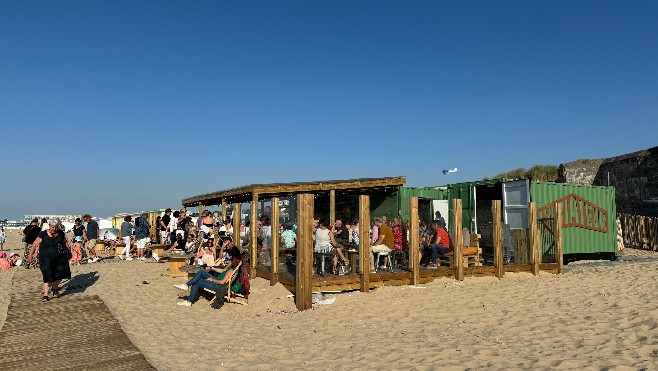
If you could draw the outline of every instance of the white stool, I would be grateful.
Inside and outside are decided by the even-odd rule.
[[[391,260],[389,256],[391,254],[388,252],[374,252],[374,262],[375,270],[377,270],[379,266],[380,257],[389,257],[387,260],[386,268],[389,272],[393,272],[392,259]]]

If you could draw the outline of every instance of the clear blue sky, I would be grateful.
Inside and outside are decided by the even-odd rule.
[[[181,198],[246,184],[405,175],[410,186],[426,186],[473,180],[514,168],[612,156],[655,146],[658,128],[658,1],[259,1],[84,1],[3,1],[0,5],[0,150],[4,159],[0,165],[0,218],[17,218],[29,213],[87,213],[104,217],[120,212],[179,206]],[[441,169],[459,167],[457,174],[443,175]]]

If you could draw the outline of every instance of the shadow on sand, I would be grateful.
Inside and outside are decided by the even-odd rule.
[[[98,272],[90,272],[75,276],[64,285],[65,290],[62,294],[67,295],[78,293],[83,293],[87,288],[91,286],[99,279]]]

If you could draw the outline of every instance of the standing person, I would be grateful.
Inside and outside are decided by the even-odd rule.
[[[135,222],[135,234],[136,238],[137,258],[139,260],[146,260],[144,256],[144,250],[149,240],[150,225],[148,222],[148,213],[143,213],[140,218],[137,218]]]
[[[39,232],[41,231],[41,227],[39,223],[39,219],[35,217],[32,220],[30,224],[24,228],[23,233],[25,237],[25,242],[23,260],[25,263],[25,268],[28,269],[35,266],[27,263],[30,249],[32,245],[38,236]]]
[[[82,245],[84,237],[84,232],[85,228],[82,224],[82,220],[76,217],[73,229],[74,239],[72,254],[71,262],[79,265],[82,258]]]
[[[0,225],[0,251],[4,250],[3,249],[3,246],[6,240],[6,233],[4,229],[4,226]]]
[[[435,214],[435,221],[438,221],[441,227],[445,230],[447,230],[446,226],[446,222],[442,215],[440,211],[436,211]]]
[[[186,207],[183,207],[179,212],[179,217],[178,215],[176,234],[181,234],[183,235],[183,239],[186,239],[188,232],[188,225],[191,219],[187,217],[186,211]]]
[[[27,263],[31,265],[32,259],[38,257],[43,280],[43,295],[41,301],[46,303],[49,299],[49,293],[52,289],[52,297],[57,298],[60,296],[59,291],[59,285],[62,279],[71,279],[71,274],[69,264],[69,258],[70,250],[64,234],[60,229],[58,220],[51,220],[48,224],[48,230],[40,232],[33,244],[30,250]]]
[[[134,260],[130,256],[131,238],[133,226],[131,222],[132,219],[131,216],[125,216],[124,221],[121,225],[121,229],[122,239],[125,243],[125,247],[123,251],[118,255],[120,259],[124,259],[123,255],[125,252],[125,260]]]
[[[171,215],[172,211],[171,208],[167,208],[159,223],[159,227],[161,239],[161,244],[168,244],[167,239],[170,232]]]
[[[83,232],[84,236],[83,240],[89,257],[88,263],[91,263],[99,261],[95,248],[96,246],[97,240],[99,237],[99,228],[97,222],[94,221],[89,214],[84,214],[83,219],[87,224],[86,228]]]

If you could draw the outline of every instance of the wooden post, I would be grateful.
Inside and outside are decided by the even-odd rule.
[[[554,229],[554,235],[556,260],[558,265],[557,273],[560,274],[563,272],[563,256],[562,233],[562,211],[560,202],[555,204]]]
[[[311,282],[313,271],[313,224],[314,194],[299,194],[297,197],[297,238],[296,261],[295,294],[295,302],[298,310],[306,310],[312,308],[312,291]]]
[[[409,232],[410,237],[409,240],[409,267],[412,273],[411,276],[411,285],[419,285],[419,279],[420,263],[419,254],[419,225],[418,202],[418,197],[411,197],[410,202],[410,209]]]
[[[329,222],[333,229],[336,219],[335,207],[336,195],[336,191],[332,189],[331,191],[330,189],[330,202],[329,200],[330,206],[330,211],[329,209],[330,214],[329,216],[330,220]],[[343,221],[343,224],[345,224],[345,221]]]
[[[368,195],[359,195],[359,233],[360,275],[361,291],[368,293],[370,288],[369,280],[370,270],[370,201]]]
[[[252,200],[250,203],[250,246],[251,244],[250,254],[251,266],[250,273],[252,277],[256,277],[257,269],[258,248],[257,241],[257,233],[258,217],[257,213],[258,201],[258,194],[253,192],[252,196]]]
[[[279,261],[278,263],[279,251],[280,238],[279,229],[279,215],[280,211],[279,206],[279,198],[274,196],[271,200],[271,254],[270,279],[270,283],[273,287],[278,281],[278,271]]]
[[[223,197],[222,200],[222,210],[221,214],[222,222],[224,222],[227,218],[227,203],[225,199]],[[235,228],[236,225],[235,218],[232,223],[232,226]],[[239,223],[238,224],[239,226]]]
[[[199,217],[202,217],[202,215],[204,211],[204,205],[200,203],[198,207],[199,209]]]
[[[464,281],[463,253],[462,249],[463,245],[462,228],[462,199],[452,199],[452,205],[454,214],[453,243],[454,250],[453,252],[454,256],[455,270],[455,278],[459,281]]]
[[[529,217],[529,243],[531,262],[531,271],[533,275],[538,275],[539,271],[540,254],[539,251],[541,242],[539,236],[539,231],[537,223],[537,217],[536,202],[530,202],[528,207],[529,207],[528,215]]]
[[[492,202],[493,230],[494,257],[496,277],[501,278],[504,276],[504,267],[502,245],[503,245],[502,236],[501,204],[501,200],[495,200]]]
[[[234,245],[240,248],[242,247],[242,243],[240,235],[241,211],[241,203],[235,203],[233,209],[233,241]]]

